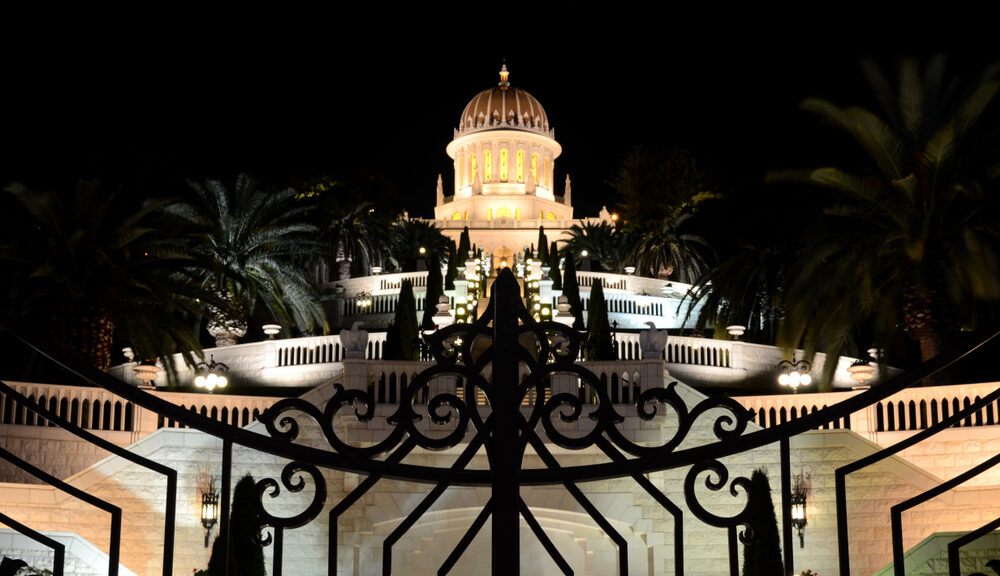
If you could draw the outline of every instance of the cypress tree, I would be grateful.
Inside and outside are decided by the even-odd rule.
[[[563,282],[563,294],[567,297],[570,309],[575,318],[572,327],[578,330],[582,330],[585,326],[582,313],[582,302],[580,296],[573,254],[567,252],[565,259],[565,266]]]
[[[748,499],[748,505],[754,533],[752,539],[744,545],[744,555],[743,576],[767,576],[784,574],[779,535],[770,486],[766,472],[762,469],[757,469],[752,473]]]
[[[464,278],[463,274],[465,267],[465,263],[469,256],[469,252],[472,250],[468,227],[465,226],[459,240],[456,264],[458,272],[458,278]]]
[[[435,325],[433,319],[440,296],[443,295],[441,270],[437,255],[432,255],[429,259],[428,267],[427,286],[422,322],[421,327],[426,330],[435,330]]]
[[[550,267],[549,275],[553,282],[552,289],[555,290],[562,290],[562,275],[559,266],[559,261],[560,259],[557,246],[557,242],[553,241],[550,246],[549,251],[549,260],[548,264]]]
[[[595,361],[614,360],[614,352],[606,302],[603,292],[603,282],[599,279],[595,279],[591,289],[587,326],[589,332],[586,359]]]
[[[544,227],[540,225],[537,245],[538,247],[538,259],[545,265],[547,265],[549,260],[548,246],[549,246],[546,236],[544,232]]]
[[[255,532],[261,521],[256,510],[258,498],[256,487],[251,474],[242,477],[234,488],[230,516],[228,567],[230,574],[238,574],[242,576],[266,576],[262,547],[254,540]],[[218,576],[222,574],[221,570],[222,556],[225,550],[217,536],[214,542],[208,567],[206,571],[209,575]]]
[[[447,273],[445,277],[445,290],[454,290],[454,282],[458,277],[458,268],[459,264],[458,249],[455,243],[451,242],[449,253]]]
[[[396,306],[393,322],[387,331],[387,338],[383,358],[390,360],[417,360],[419,350],[412,343],[419,338],[418,324],[416,318],[416,306],[411,281],[403,280],[400,290],[399,299]]]

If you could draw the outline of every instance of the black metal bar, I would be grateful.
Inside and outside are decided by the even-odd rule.
[[[737,536],[737,528],[735,525],[728,528],[728,544],[729,560],[730,576],[740,576],[739,570]]]
[[[780,469],[782,485],[781,494],[782,524],[782,538],[784,550],[784,572],[789,575],[794,574],[794,549],[792,539],[791,514],[791,483],[790,460],[790,448],[788,438],[784,438],[779,442],[780,458]]]
[[[381,480],[382,476],[378,475],[372,475],[367,477],[353,490],[332,508],[329,514],[329,526],[328,535],[329,539],[328,568],[328,575],[333,576],[337,573],[337,550],[339,529],[338,525],[339,517],[345,512]],[[395,451],[386,459],[390,462],[400,462],[416,445],[416,441],[411,436]]]
[[[120,556],[121,512],[120,508],[75,487],[38,468],[3,448],[0,446],[0,458],[4,459],[55,488],[106,512],[111,515],[111,530],[109,548],[109,563],[108,572],[109,576],[117,576]]]
[[[440,483],[434,487],[394,530],[383,542],[383,572],[384,576],[390,576],[392,564],[392,547],[438,499],[449,487],[449,483]],[[462,468],[470,462],[483,444],[480,434],[477,434],[452,465],[453,468]]]
[[[442,565],[438,572],[438,576],[446,576],[464,553],[473,540],[492,513],[492,498],[485,505],[457,545]]]
[[[17,521],[4,513],[0,512],[0,521],[18,532],[27,536],[43,545],[52,549],[54,554],[53,567],[53,576],[63,576],[64,572],[65,556],[65,546],[61,543]]]
[[[272,576],[282,576],[283,552],[283,527],[279,525],[274,527],[274,546],[272,570]]]
[[[647,478],[642,475],[637,474],[630,477],[674,517],[675,574],[683,576],[684,572],[683,539],[683,511],[674,503]],[[597,444],[608,457],[620,462],[627,461],[626,457],[612,447],[606,439],[602,438],[598,440]]]
[[[559,552],[554,544],[544,531],[522,499],[520,507],[520,513],[543,547],[560,569],[565,576],[573,576],[574,572],[566,560]]]
[[[628,563],[628,544],[624,537],[613,527],[594,505],[573,482],[566,480],[563,484],[567,490],[602,530],[606,532],[618,548],[619,576],[628,576],[629,572]],[[530,443],[546,466],[559,468],[558,462],[541,440],[536,434],[531,434]]]
[[[490,400],[493,408],[493,431],[487,443],[487,452],[493,474],[492,497],[494,504],[492,516],[492,572],[494,576],[519,576],[520,497],[518,473],[521,462],[521,454],[517,449],[519,444],[518,429],[515,412],[519,410],[518,377],[517,305],[519,292],[515,278],[509,269],[504,269],[498,276],[493,285],[492,305],[494,309],[493,320],[494,329],[492,375]]]
[[[960,576],[960,560],[959,549],[963,546],[987,534],[1000,527],[1000,518],[998,518],[948,543],[948,554],[949,572],[950,576]]]
[[[4,381],[0,381],[0,391],[7,397],[15,400],[29,410],[84,440],[124,459],[164,475],[167,481],[167,486],[164,531],[163,575],[168,576],[172,573],[175,532],[177,486],[177,472],[173,469],[121,447],[76,425],[55,413],[30,401],[19,392]]]
[[[870,455],[840,467],[835,472],[835,494],[837,518],[838,550],[841,576],[850,576],[849,520],[847,515],[846,492],[846,476],[861,469],[883,460],[952,426],[972,413],[976,412],[1000,397],[1000,386],[992,392],[974,403],[931,426],[889,447],[880,450]]]
[[[850,576],[850,556],[848,526],[846,498],[846,475],[841,473],[839,468],[835,476],[835,495],[839,564],[840,576]]]
[[[232,477],[232,448],[233,444],[231,440],[225,439],[223,443],[221,489],[220,499],[221,503],[219,536],[223,550],[221,557],[222,564],[220,568],[221,573],[226,576],[240,576],[229,574],[229,536],[230,528],[229,524],[231,503]]]
[[[1000,462],[1000,453],[957,476],[907,500],[891,508],[893,554],[894,562],[899,562],[894,567],[894,572],[899,576],[904,576],[902,563],[904,551],[903,547],[901,513],[945,492],[985,471]]]
[[[443,483],[434,487],[394,530],[383,542],[383,557],[382,574],[385,576],[391,576],[392,572],[392,547],[405,533],[409,528],[413,526],[416,522],[445,491],[449,485]]]

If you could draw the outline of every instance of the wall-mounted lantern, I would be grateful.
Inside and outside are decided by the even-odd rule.
[[[207,486],[202,487],[201,514],[201,520],[202,524],[205,529],[205,547],[209,547],[210,536],[212,529],[218,521],[219,503],[219,495],[215,490],[215,477],[208,477]]]
[[[801,473],[794,475],[792,494],[791,497],[791,526],[796,529],[800,540],[800,548],[804,548],[804,529],[807,524],[806,508],[807,498],[811,490],[811,474]]]

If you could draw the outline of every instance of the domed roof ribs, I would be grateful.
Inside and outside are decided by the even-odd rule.
[[[500,81],[497,86],[483,91],[473,97],[466,106],[461,117],[456,135],[505,127],[528,131],[554,138],[554,132],[550,127],[543,107],[534,96],[527,92],[510,86],[508,72],[504,63],[500,71]]]

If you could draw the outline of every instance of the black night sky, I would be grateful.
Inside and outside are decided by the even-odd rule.
[[[823,151],[830,134],[796,107],[801,98],[818,95],[842,104],[872,104],[857,61],[869,54],[890,67],[899,56],[947,52],[954,71],[977,70],[991,56],[976,49],[974,33],[956,45],[954,29],[939,33],[945,22],[844,24],[844,16],[737,14],[723,24],[690,14],[604,14],[564,10],[538,15],[544,26],[475,24],[460,20],[444,23],[419,12],[400,15],[390,25],[371,15],[332,18],[260,14],[200,21],[184,14],[132,15],[129,24],[64,22],[9,19],[2,57],[6,81],[0,111],[0,178],[57,186],[98,174],[127,182],[139,194],[170,195],[185,179],[230,178],[243,170],[280,187],[324,173],[334,177],[384,175],[394,184],[412,215],[430,216],[437,173],[451,185],[451,163],[444,150],[466,102],[479,91],[495,84],[500,63],[506,59],[514,86],[528,90],[543,103],[564,151],[557,163],[557,180],[571,174],[578,217],[615,202],[607,183],[625,150],[634,144],[686,147],[722,168],[736,187],[757,188],[766,170],[828,163]]]

